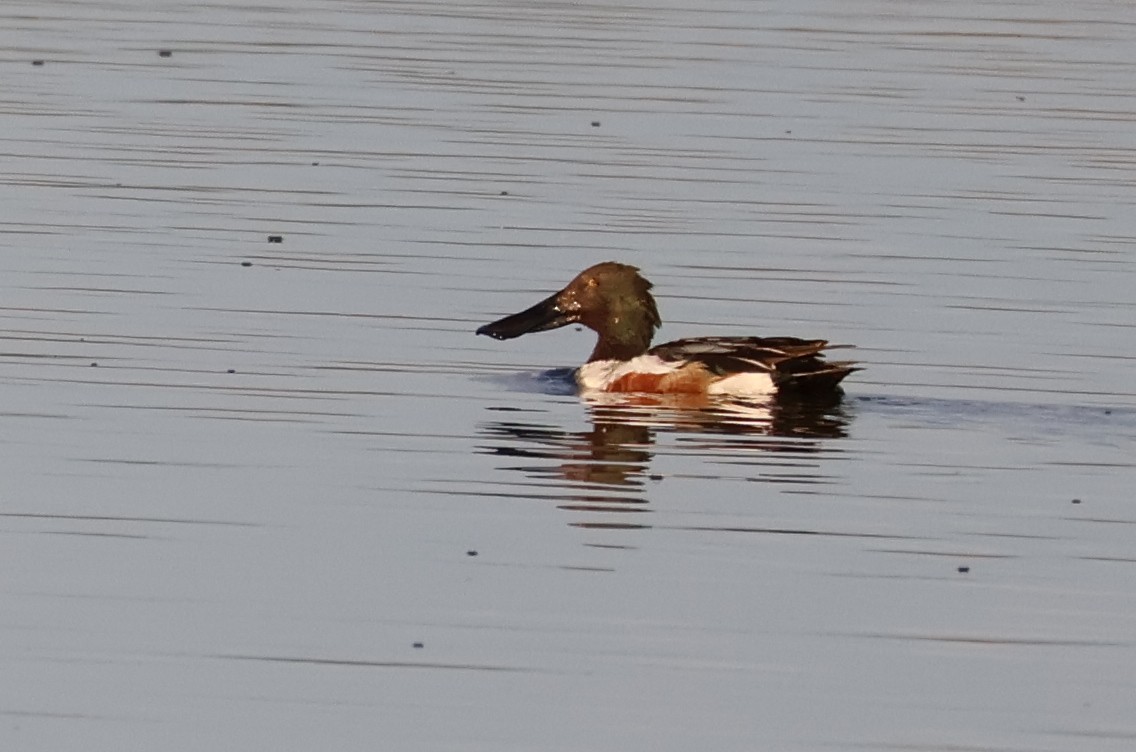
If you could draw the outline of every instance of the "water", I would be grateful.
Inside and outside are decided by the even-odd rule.
[[[239,4],[10,2],[0,8],[4,174],[0,178],[0,746],[7,750],[238,749],[620,750],[633,749],[917,749],[1128,750],[1136,737],[1133,557],[1136,403],[1134,384],[1133,39],[1136,11],[1113,3],[859,3],[561,4],[264,0]],[[591,334],[564,330],[503,343],[472,336],[476,326],[531,304],[592,263],[609,259],[638,264],[656,285],[667,339],[704,334],[796,335],[856,344],[867,369],[850,377],[842,404],[803,407],[582,401],[565,388],[564,371],[590,352]]]

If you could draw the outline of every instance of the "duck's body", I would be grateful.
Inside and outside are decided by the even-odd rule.
[[[708,337],[681,339],[650,348],[650,340],[661,323],[648,281],[634,267],[607,261],[583,271],[561,291],[522,312],[478,328],[477,332],[502,340],[579,322],[597,332],[599,339],[590,359],[576,371],[576,380],[582,391],[619,392],[686,393],[756,397],[786,392],[827,395],[839,392],[838,382],[857,369],[852,362],[826,362],[822,351],[829,347],[825,340],[806,340],[789,337]]]
[[[809,341],[792,338],[705,337],[676,340],[652,348],[642,355],[628,360],[591,360],[576,371],[576,379],[581,389],[612,392],[703,393],[714,395],[767,396],[787,387],[810,388],[814,391],[833,389],[853,367],[847,363],[827,363],[819,353],[828,345],[824,340]]]

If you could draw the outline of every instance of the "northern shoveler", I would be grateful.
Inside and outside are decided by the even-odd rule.
[[[787,391],[811,396],[839,394],[839,381],[858,368],[850,361],[826,362],[822,351],[829,347],[826,340],[807,340],[790,337],[705,337],[682,339],[651,347],[649,342],[662,322],[650,291],[652,284],[640,275],[637,267],[606,261],[584,270],[562,290],[527,309],[481,327],[475,332],[501,340],[579,323],[597,332],[599,340],[587,362],[576,371],[575,378],[582,391],[611,392],[684,393],[745,396],[766,396]]]

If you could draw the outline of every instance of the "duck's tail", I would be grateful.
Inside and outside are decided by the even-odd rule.
[[[827,362],[814,356],[808,359],[807,366],[803,363],[796,368],[792,362],[779,364],[779,368],[774,372],[773,377],[780,390],[806,395],[830,393],[840,389],[839,384],[847,375],[863,369],[851,361]]]

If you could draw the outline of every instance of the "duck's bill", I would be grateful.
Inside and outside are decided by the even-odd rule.
[[[525,310],[485,325],[476,330],[476,334],[489,336],[499,340],[511,339],[525,334],[550,330],[578,322],[578,315],[574,312],[563,310],[558,301],[558,295],[554,295]]]

